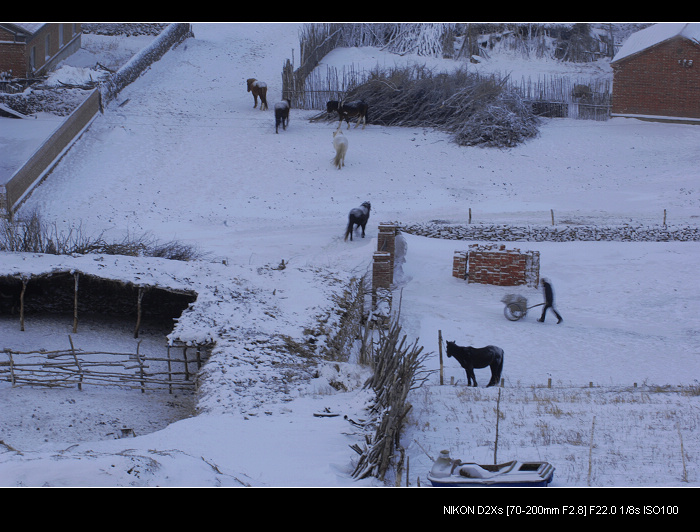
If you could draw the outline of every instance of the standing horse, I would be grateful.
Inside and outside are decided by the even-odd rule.
[[[263,110],[267,110],[268,106],[266,98],[267,90],[267,86],[265,82],[259,81],[254,78],[248,78],[247,81],[247,91],[252,92],[254,99],[254,108],[256,108],[258,103],[258,97],[260,97],[261,104],[260,109]]]
[[[362,238],[365,238],[365,229],[370,213],[371,205],[369,201],[362,203],[361,207],[353,208],[349,213],[349,219],[345,235],[345,240],[346,242],[349,236],[351,241],[353,240],[352,235],[354,226],[362,227]]]
[[[357,117],[358,119],[355,128],[359,125],[361,120],[363,124],[363,129],[365,128],[368,112],[368,104],[361,100],[350,102],[327,101],[327,113],[330,113],[334,111],[338,112],[339,118],[339,123],[338,128],[339,130],[343,120],[345,120],[349,127],[349,121],[350,117]]]
[[[332,161],[335,166],[340,170],[344,165],[344,161],[345,157],[348,147],[348,141],[346,137],[345,137],[339,129],[333,133],[333,144],[336,154]]]
[[[475,388],[477,384],[474,371],[475,368],[481,369],[490,366],[492,375],[487,387],[492,386],[498,383],[500,379],[504,360],[504,353],[501,348],[491,345],[482,348],[466,347],[459,346],[454,342],[447,341],[447,357],[454,357],[466,371],[469,387],[473,379]]]
[[[275,119],[275,125],[276,133],[278,133],[278,130],[280,123],[285,131],[288,124],[289,118],[289,114],[291,103],[289,99],[285,99],[284,101],[276,103],[274,107]]]

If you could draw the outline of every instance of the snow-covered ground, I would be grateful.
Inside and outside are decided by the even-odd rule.
[[[343,170],[331,166],[333,123],[308,122],[316,113],[292,110],[289,128],[275,135],[273,112],[256,110],[244,82],[251,76],[268,82],[270,107],[281,97],[281,68],[286,58],[299,57],[296,24],[194,24],[195,37],[172,50],[110,104],[22,208],[23,215],[38,210],[46,222],[121,238],[128,232],[194,244],[208,256],[204,263],[171,265],[155,259],[103,260],[99,268],[120,275],[142,275],[198,289],[211,319],[199,321],[201,334],[218,336],[199,404],[200,414],[128,440],[77,432],[77,423],[97,425],[102,404],[120,401],[113,392],[0,389],[3,403],[20,415],[0,437],[9,448],[0,454],[0,486],[374,486],[380,482],[350,477],[356,455],[349,446],[363,441],[363,435],[344,418],[362,419],[368,395],[361,387],[365,370],[348,363],[321,369],[315,378],[301,378],[285,365],[270,339],[285,335],[304,341],[303,329],[334,309],[331,295],[350,278],[367,272],[375,248],[377,222],[467,221],[470,207],[474,223],[549,224],[552,209],[558,222],[661,224],[666,209],[668,225],[697,224],[700,213],[699,127],[615,119],[606,122],[545,120],[538,138],[511,150],[456,147],[445,134],[431,130],[380,127],[344,130],[350,146]],[[477,370],[480,388],[467,388],[464,371],[451,359],[445,360],[445,385],[440,386],[437,373],[409,398],[414,410],[402,440],[410,460],[409,484],[423,486],[433,458],[444,448],[463,460],[493,461],[496,405],[499,400],[498,459],[544,459],[556,465],[554,486],[697,486],[700,454],[698,380],[700,373],[700,286],[697,281],[698,243],[520,242],[511,246],[541,252],[541,275],[552,278],[563,323],[537,323],[535,313],[516,323],[504,319],[501,296],[514,290],[539,303],[538,291],[468,284],[451,276],[453,253],[471,244],[406,235],[407,253],[398,278],[404,332],[431,352],[426,367],[438,370],[438,334],[463,345],[495,344],[505,349],[504,389],[484,388],[489,370]],[[98,268],[94,257],[38,257],[4,254],[1,269],[12,272],[43,268]],[[368,238],[342,241],[348,210],[367,200],[373,202]],[[325,61],[338,65],[375,54],[370,65],[412,60],[363,50],[334,51]],[[519,72],[559,69],[562,65],[498,58],[491,68]],[[55,419],[49,402],[76,405],[73,419]],[[342,379],[352,391],[340,393],[328,383]],[[148,424],[136,413],[117,422]],[[606,75],[605,65],[594,64],[590,76]],[[324,409],[341,414],[335,418],[313,416]],[[134,392],[123,392],[125,405],[137,400]],[[169,400],[155,397],[154,408]]]

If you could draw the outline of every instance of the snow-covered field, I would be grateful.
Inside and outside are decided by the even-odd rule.
[[[306,120],[317,113],[292,110],[289,128],[275,135],[273,112],[256,110],[244,82],[251,76],[268,82],[270,107],[281,97],[281,66],[298,46],[296,24],[194,24],[195,37],[172,50],[110,104],[22,208],[22,214],[38,211],[47,222],[122,238],[127,232],[195,244],[208,257],[202,264],[166,264],[156,259],[103,260],[99,268],[121,276],[141,275],[198,289],[210,313],[191,334],[215,335],[218,340],[199,403],[201,414],[149,431],[148,412],[137,392],[67,391],[0,388],[4,408],[0,424],[0,452],[0,486],[377,486],[378,480],[353,481],[351,474],[356,454],[348,447],[364,438],[344,417],[362,419],[368,395],[361,387],[366,370],[350,364],[326,367],[311,379],[285,364],[269,338],[306,338],[304,329],[334,310],[332,296],[348,279],[368,271],[375,246],[377,222],[467,221],[470,207],[474,223],[549,224],[552,209],[558,222],[661,224],[665,208],[669,225],[697,224],[700,213],[699,127],[618,119],[600,122],[561,119],[542,122],[540,137],[511,150],[459,148],[440,131],[375,126],[345,130],[350,146],[342,171],[331,166],[333,124]],[[541,275],[552,279],[563,324],[535,322],[535,313],[516,323],[504,319],[501,296],[516,290],[535,304],[542,299],[538,291],[468,284],[451,276],[453,253],[471,244],[406,235],[407,253],[398,278],[403,330],[432,353],[425,364],[437,371],[438,334],[463,345],[495,344],[505,349],[504,388],[485,388],[489,370],[477,370],[480,388],[467,388],[464,371],[451,359],[445,361],[445,384],[440,387],[437,373],[409,399],[414,408],[403,438],[410,464],[408,483],[425,485],[432,458],[445,448],[455,457],[489,463],[494,459],[496,403],[500,412],[497,455],[500,462],[515,458],[547,460],[557,467],[552,486],[697,486],[699,482],[700,286],[697,282],[698,243],[522,242],[508,246],[541,251]],[[3,273],[53,267],[97,268],[94,257],[37,257],[9,254],[1,256]],[[348,210],[367,200],[373,202],[368,238],[342,241]],[[97,413],[123,402],[124,408],[110,421],[143,427],[129,440],[108,438]],[[559,70],[562,65],[500,58],[477,68],[521,73]],[[326,60],[335,64],[371,58],[370,66],[410,60],[363,49],[332,52]],[[54,416],[50,404],[72,404],[71,419]],[[148,397],[154,409],[168,410],[168,397]],[[590,76],[611,75],[604,63],[590,66]],[[335,379],[354,389],[341,393],[328,384]],[[327,408],[339,417],[314,417]]]

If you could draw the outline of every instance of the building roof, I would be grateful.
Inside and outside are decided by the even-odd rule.
[[[676,37],[683,37],[700,44],[700,23],[659,23],[637,32],[631,35],[625,42],[612,61],[615,62],[640,52],[646,49]]]
[[[30,36],[37,32],[46,23],[0,23],[0,26],[13,33],[23,35]]]

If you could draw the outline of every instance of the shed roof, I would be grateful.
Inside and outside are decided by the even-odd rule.
[[[38,31],[46,23],[0,23],[6,29],[14,33],[25,33],[29,35],[32,35]]]
[[[635,54],[663,42],[679,36],[686,38],[700,44],[700,23],[659,23],[639,31],[631,35],[625,42],[611,62],[615,62]]]

